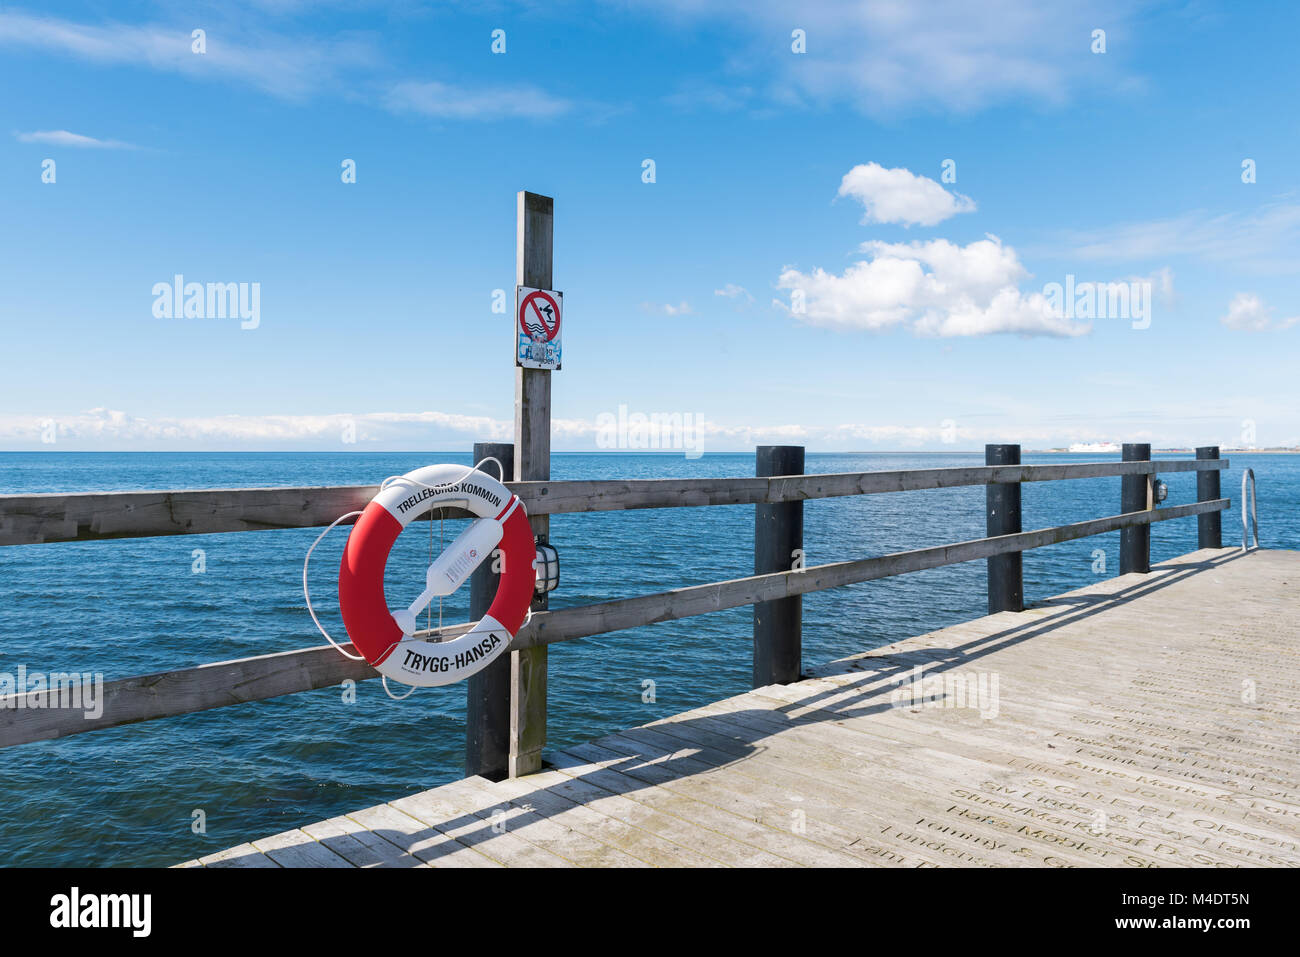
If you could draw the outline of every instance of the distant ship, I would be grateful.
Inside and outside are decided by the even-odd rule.
[[[1111,442],[1096,442],[1092,443],[1074,443],[1070,445],[1068,451],[1072,453],[1109,453],[1120,452],[1121,448],[1118,444]]]

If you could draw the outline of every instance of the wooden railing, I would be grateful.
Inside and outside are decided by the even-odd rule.
[[[1199,547],[1219,547],[1219,515],[1231,502],[1219,497],[1218,471],[1229,467],[1216,448],[1197,449],[1198,459],[1150,461],[1149,446],[1125,446],[1125,462],[1038,465],[996,464],[981,467],[703,479],[508,482],[533,516],[631,509],[731,505],[757,505],[756,575],[595,604],[536,612],[510,646],[515,651],[747,605],[755,605],[755,686],[799,679],[800,598],[803,594],[978,559],[990,560],[989,611],[1018,610],[1023,605],[1019,558],[1022,551],[1119,530],[1124,536],[1120,573],[1149,571],[1149,528],[1152,523],[1198,515]],[[320,487],[0,496],[0,545],[9,545],[324,526],[345,512],[364,508],[378,486]],[[92,718],[72,709],[17,707],[19,695],[0,696],[0,747],[279,696],[378,676],[364,661],[349,660],[326,645],[104,682],[101,716]],[[802,545],[802,502],[813,499],[980,485],[988,487],[987,537],[957,543],[807,567],[761,566]],[[1122,476],[1124,503],[1143,489],[1145,506],[1102,518],[1029,531],[1020,530],[1019,483]],[[1157,473],[1198,472],[1198,502],[1157,508],[1149,491]],[[477,773],[504,774],[500,759],[503,735],[524,732],[489,721],[490,748],[472,733],[467,768]],[[985,460],[1019,462],[1018,446],[990,446]],[[471,682],[468,694],[501,694],[499,684]],[[421,632],[423,638],[463,633],[466,625]],[[759,449],[775,462],[794,446]]]

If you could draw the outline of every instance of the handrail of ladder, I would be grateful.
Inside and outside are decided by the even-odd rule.
[[[1246,468],[1243,473],[1241,502],[1243,531],[1242,532],[1242,550],[1244,554],[1248,549],[1248,529],[1246,508],[1247,488],[1247,481],[1249,481],[1250,495],[1250,516],[1255,548],[1259,548],[1257,515],[1256,508],[1256,498],[1255,477],[1252,469]]]

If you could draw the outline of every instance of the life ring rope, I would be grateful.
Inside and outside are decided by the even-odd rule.
[[[309,563],[314,550],[335,527],[347,519],[365,514],[365,510],[350,511],[340,516],[320,533],[309,548],[304,558],[303,573],[303,585],[304,595],[309,613],[318,630],[339,653],[350,660],[368,660],[378,668],[384,663],[397,646],[407,641],[416,640],[416,632],[405,634],[393,641],[379,654],[372,660],[363,654],[358,655],[349,653],[343,646],[330,635],[318,618],[311,599],[308,581]],[[434,486],[414,477],[413,473],[389,476],[380,483],[380,495],[395,482],[403,481],[415,487],[433,490],[458,485],[463,482],[478,470],[480,466],[487,462],[496,464],[501,484],[504,485],[504,467],[498,458],[487,456],[468,468],[455,479],[442,479]],[[518,497],[512,495],[509,502],[494,518],[497,523],[504,524],[522,504]],[[411,690],[399,697],[393,694],[387,683],[388,675],[381,670],[381,679],[386,694],[394,700],[403,700],[411,695],[417,687],[422,686],[417,684],[409,684]],[[526,607],[521,625],[515,629],[521,628],[531,620],[532,612],[530,607]],[[418,610],[407,609],[407,616],[418,615],[418,612],[432,603],[430,596]],[[483,621],[490,620],[494,625],[499,623],[488,614]],[[481,621],[471,627],[470,632],[482,625]],[[439,595],[440,621],[441,628],[441,596]],[[424,514],[422,510],[417,514],[407,521],[413,520],[420,514]],[[513,637],[507,628],[506,635]],[[425,598],[425,594],[421,593],[421,598]],[[341,609],[342,611],[342,598],[340,598]],[[345,560],[347,554],[345,545]],[[411,609],[416,609],[414,603]],[[432,527],[429,534],[432,536]],[[382,592],[382,580],[380,586]],[[354,647],[358,647],[354,641]]]

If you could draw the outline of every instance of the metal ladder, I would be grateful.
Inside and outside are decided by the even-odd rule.
[[[1258,526],[1256,508],[1256,498],[1255,477],[1252,469],[1248,468],[1243,472],[1241,501],[1242,515],[1242,553],[1248,552],[1248,528],[1246,508],[1247,482],[1249,481],[1250,497],[1250,525],[1253,529],[1254,547],[1259,548],[1258,535]]]

